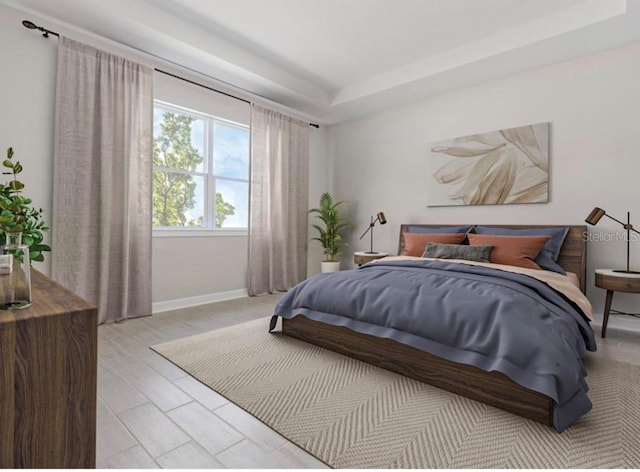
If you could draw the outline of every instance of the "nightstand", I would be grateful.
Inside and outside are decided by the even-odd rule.
[[[372,261],[378,259],[388,256],[388,253],[376,252],[377,253],[359,252],[354,252],[354,263],[360,266],[367,263]]]
[[[597,269],[595,272],[595,284],[596,286],[607,290],[601,334],[602,338],[606,336],[606,331],[614,291],[640,293],[640,274],[617,272],[611,269]]]

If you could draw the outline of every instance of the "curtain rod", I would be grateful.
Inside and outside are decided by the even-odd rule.
[[[252,105],[252,102],[248,100],[199,83],[163,70],[154,67],[155,71],[206,89],[229,97]],[[23,20],[22,23],[26,28],[40,31],[43,33],[43,37],[48,38],[52,35],[59,38],[59,34],[53,31],[40,26],[35,25],[34,23],[28,20]],[[313,123],[309,123],[310,127],[319,128],[319,124]]]
[[[38,30],[43,32],[43,37],[48,38],[50,34],[59,37],[59,34],[55,32],[36,25],[32,22],[28,20],[23,20],[22,23],[25,28]]]

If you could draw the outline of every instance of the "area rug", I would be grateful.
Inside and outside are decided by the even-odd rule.
[[[640,366],[594,357],[586,361],[593,410],[561,434],[546,426],[402,376],[282,335],[267,333],[267,318],[154,346],[153,349],[290,440],[330,466],[339,468],[640,468]]]

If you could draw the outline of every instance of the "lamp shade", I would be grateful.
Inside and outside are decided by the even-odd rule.
[[[387,223],[387,221],[383,212],[379,212],[377,215],[377,220],[383,225]]]
[[[591,225],[596,225],[602,217],[606,214],[605,210],[601,209],[602,208],[595,207],[590,213],[585,220],[585,222]]]

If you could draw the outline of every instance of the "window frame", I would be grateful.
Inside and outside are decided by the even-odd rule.
[[[248,220],[246,227],[215,228],[215,197],[218,180],[246,183],[249,190],[249,174],[246,179],[222,176],[214,174],[214,128],[217,123],[250,131],[250,126],[230,120],[200,112],[158,99],[153,99],[154,108],[160,107],[168,111],[177,113],[197,119],[203,120],[205,125],[204,136],[204,154],[203,171],[189,171],[181,169],[152,165],[152,172],[159,171],[202,177],[204,181],[204,201],[203,224],[209,224],[209,226],[152,226],[153,237],[192,237],[215,236],[248,236]]]

